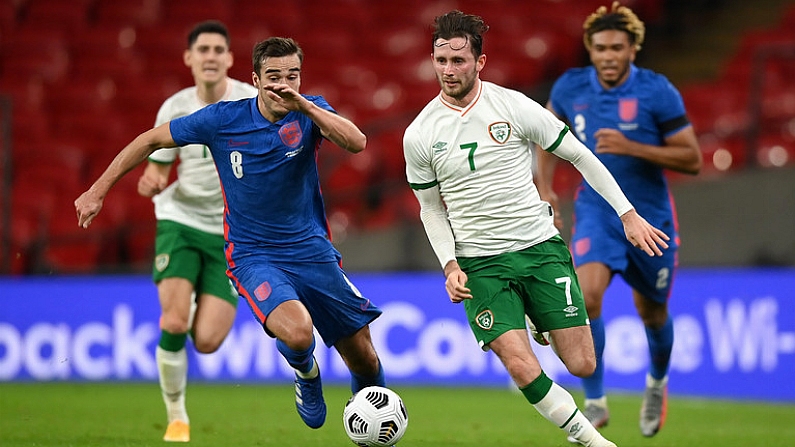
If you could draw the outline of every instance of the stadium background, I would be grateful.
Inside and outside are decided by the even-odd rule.
[[[455,8],[482,15],[491,26],[484,49],[489,59],[482,78],[521,90],[543,104],[552,81],[567,67],[588,63],[581,41],[581,23],[589,12],[610,1],[546,0],[527,1],[459,0],[384,2],[359,0],[279,2],[144,0],[4,0],[0,7],[1,182],[0,274],[0,380],[153,380],[146,359],[126,367],[105,335],[156,324],[155,290],[148,279],[155,225],[151,202],[134,193],[139,169],[118,183],[89,232],[77,229],[72,203],[128,140],[151,126],[162,100],[193,81],[181,61],[187,30],[197,21],[215,17],[229,25],[236,62],[230,75],[243,81],[250,79],[250,49],[255,42],[275,34],[295,37],[306,51],[302,92],[320,94],[368,133],[368,150],[355,157],[328,146],[320,156],[322,181],[335,243],[343,254],[346,269],[372,293],[372,298],[406,319],[415,313],[449,331],[437,336],[442,360],[456,346],[443,344],[460,329],[461,309],[446,307],[437,265],[417,218],[417,206],[404,178],[401,140],[404,127],[438,90],[429,65],[429,24],[436,14]],[[680,88],[704,152],[705,168],[698,177],[670,176],[678,208],[683,245],[679,256],[683,274],[676,287],[672,310],[694,334],[706,334],[695,353],[706,358],[682,380],[672,380],[672,392],[793,401],[795,397],[777,390],[795,369],[795,127],[795,4],[786,1],[678,0],[626,1],[647,24],[647,41],[637,63],[664,73]],[[609,341],[615,346],[638,338],[626,291],[616,280],[607,312],[624,337]],[[82,334],[87,372],[109,360],[113,367],[86,373],[74,363],[58,366],[62,348],[74,356],[76,334]],[[441,365],[436,374],[430,357],[417,374],[396,378],[415,383],[441,383],[448,379]],[[563,169],[556,178],[567,217],[572,191],[579,179],[575,170]],[[627,372],[611,370],[607,386],[640,388],[641,366]],[[250,380],[287,380],[270,358],[250,355],[241,362],[265,358],[267,375],[252,368],[243,375]],[[236,378],[228,368],[214,376],[193,363],[191,372],[211,380]],[[393,352],[421,347],[421,336],[403,336]],[[750,374],[765,374],[758,390],[737,391]],[[243,306],[234,333],[244,333],[251,319]],[[473,374],[472,383],[507,384],[497,371],[488,380]]]

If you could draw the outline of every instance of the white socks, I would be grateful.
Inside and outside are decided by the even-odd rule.
[[[175,420],[181,420],[189,424],[187,412],[185,406],[185,394],[187,379],[188,362],[186,349],[184,348],[176,352],[167,351],[158,346],[156,347],[156,361],[159,373],[159,380],[164,402],[166,406],[169,423]]]
[[[587,419],[583,413],[579,411],[573,398],[566,390],[554,382],[551,388],[547,394],[541,401],[534,405],[537,411],[548,420],[556,425],[564,431],[570,436],[586,446],[593,447],[613,444],[606,440],[592,425]]]
[[[313,361],[313,365],[309,372],[304,373],[296,369],[295,371],[298,376],[303,379],[312,379],[318,376],[319,372],[319,368],[316,361],[313,356],[312,363]]]

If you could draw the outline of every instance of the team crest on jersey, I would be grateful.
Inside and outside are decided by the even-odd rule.
[[[491,136],[494,141],[500,144],[504,144],[509,138],[511,134],[512,130],[510,123],[506,122],[497,122],[489,125],[488,129]]]
[[[493,314],[491,310],[487,309],[478,314],[475,319],[478,326],[485,330],[489,330],[493,327],[494,319]]]
[[[160,254],[156,256],[155,261],[155,267],[157,271],[161,272],[165,270],[169,263],[170,258],[169,254]]]
[[[638,98],[619,98],[619,116],[621,120],[625,122],[629,122],[633,121],[637,118],[638,112]]]
[[[303,137],[302,131],[300,126],[297,121],[293,121],[282,126],[279,130],[279,135],[283,143],[289,147],[296,148],[300,143]]]

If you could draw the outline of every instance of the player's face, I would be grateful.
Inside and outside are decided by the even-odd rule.
[[[266,112],[273,117],[279,118],[284,116],[290,111],[272,99],[265,91],[264,86],[270,84],[284,84],[288,86],[297,93],[300,92],[301,76],[301,62],[297,54],[287,56],[281,57],[268,57],[262,63],[259,76],[254,72],[254,85],[259,91],[260,104],[264,107]]]
[[[591,37],[590,59],[597,71],[598,78],[604,87],[611,88],[623,83],[628,78],[630,64],[635,61],[636,49],[630,42],[627,32],[616,30],[606,30],[594,33]]]
[[[482,54],[476,59],[467,38],[455,37],[449,40],[439,38],[435,43],[432,55],[435,73],[442,90],[443,97],[454,104],[466,105],[473,99],[475,92],[473,91],[480,72],[485,64],[486,56]]]
[[[198,37],[195,43],[184,54],[184,61],[185,65],[191,68],[192,74],[196,83],[214,84],[221,81],[226,78],[228,70],[233,64],[233,57],[227,45],[226,39],[221,34],[213,33],[202,33]]]

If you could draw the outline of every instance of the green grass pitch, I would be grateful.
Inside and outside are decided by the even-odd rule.
[[[165,413],[157,383],[0,383],[0,446],[71,447],[111,446],[115,447],[166,446],[161,438],[165,428]],[[209,384],[193,382],[189,384],[187,399],[192,429],[190,446],[302,446],[345,447],[354,445],[346,438],[341,421],[342,410],[350,391],[342,386],[326,386],[325,391],[329,414],[322,429],[313,430],[304,426],[294,408],[292,384],[259,386],[253,385]],[[563,433],[541,417],[516,391],[491,388],[394,387],[406,403],[411,423],[399,447],[442,446],[448,447],[515,446],[570,447]],[[602,432],[621,447],[632,446],[653,447],[674,446],[717,447],[744,446],[795,446],[795,405],[698,399],[673,396],[669,399],[669,412],[666,427],[654,438],[643,438],[637,428],[640,395],[614,393],[609,395],[611,422]],[[579,403],[583,396],[573,393]]]

